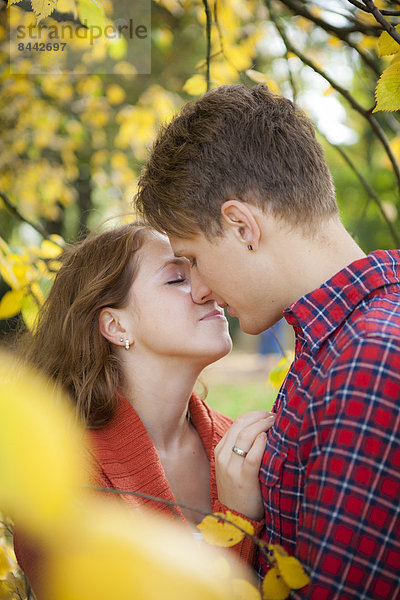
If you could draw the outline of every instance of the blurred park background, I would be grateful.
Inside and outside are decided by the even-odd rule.
[[[0,66],[1,72],[0,135],[0,344],[11,346],[18,326],[32,326],[37,308],[42,303],[58,268],[57,255],[63,246],[78,239],[107,218],[130,212],[139,172],[159,126],[170,119],[186,101],[194,100],[210,87],[239,82],[251,86],[261,83],[297,102],[313,120],[332,171],[343,222],[365,252],[400,246],[399,207],[400,109],[400,2],[381,0],[163,0],[128,3],[117,0],[49,0],[47,14],[37,12],[37,2],[0,0]],[[232,354],[207,370],[204,375],[211,405],[233,416],[252,408],[270,407],[277,391],[266,379],[284,352],[293,349],[293,337],[284,322],[275,325],[275,332],[253,337],[241,333],[235,320],[229,321],[235,346]],[[138,63],[130,53],[128,37],[70,38],[64,55],[72,59],[64,61],[50,34],[66,23],[71,28],[105,27],[118,14],[136,25],[147,18],[145,60]],[[39,32],[45,45],[42,53],[34,41]],[[19,31],[31,32],[21,42]]]

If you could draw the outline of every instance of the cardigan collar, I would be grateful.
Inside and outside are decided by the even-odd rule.
[[[137,492],[161,498],[170,502],[176,501],[153,443],[145,427],[136,411],[125,397],[120,393],[114,416],[110,422],[102,428],[97,430],[90,430],[89,434],[93,444],[93,449],[98,466],[107,479],[112,488],[125,490],[129,492]],[[210,499],[217,498],[215,475],[214,448],[221,436],[221,432],[217,431],[208,407],[194,392],[190,398],[189,407],[192,422],[199,434],[210,462]],[[141,499],[139,503],[159,512],[176,515],[186,522],[180,508],[176,506],[172,509],[166,505],[152,500]],[[128,504],[138,505],[137,497],[131,494],[120,494]]]

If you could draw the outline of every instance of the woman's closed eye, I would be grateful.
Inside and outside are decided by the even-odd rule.
[[[167,282],[169,286],[170,285],[182,283],[186,281],[186,278],[184,277],[180,277],[182,278],[175,279]]]

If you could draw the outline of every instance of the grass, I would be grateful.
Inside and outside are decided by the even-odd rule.
[[[214,383],[209,385],[208,394],[206,400],[209,405],[216,410],[233,418],[243,413],[260,409],[271,410],[274,401],[278,392],[269,385],[268,386],[262,381],[257,382],[235,383]]]

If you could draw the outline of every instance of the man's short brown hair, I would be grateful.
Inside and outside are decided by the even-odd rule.
[[[139,181],[135,202],[137,211],[156,229],[179,237],[188,237],[200,231],[209,239],[222,233],[221,205],[228,199],[250,200],[263,210],[270,209],[273,215],[295,225],[310,229],[323,218],[338,214],[333,183],[322,149],[316,138],[313,126],[305,114],[288,99],[271,93],[266,86],[260,85],[250,88],[238,84],[221,86],[210,91],[195,102],[186,104],[176,118],[161,129]]]

